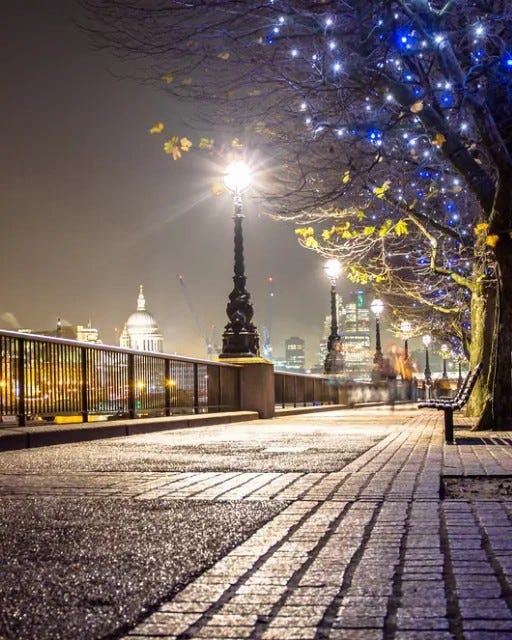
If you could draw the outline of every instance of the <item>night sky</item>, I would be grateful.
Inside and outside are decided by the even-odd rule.
[[[164,93],[130,79],[130,67],[95,49],[72,21],[80,18],[80,9],[69,0],[9,0],[4,4],[0,62],[3,82],[0,109],[2,137],[0,205],[2,209],[0,243],[2,263],[2,291],[0,307],[0,328],[54,329],[58,317],[71,324],[87,324],[89,318],[105,343],[114,343],[129,314],[135,310],[139,283],[143,283],[148,307],[163,332],[166,352],[205,357],[205,347],[176,275],[183,274],[187,291],[205,331],[214,323],[222,334],[227,296],[232,287],[233,245],[232,200],[228,194],[212,197],[210,185],[219,179],[223,168],[194,156],[175,162],[161,151],[165,137],[148,135],[148,129],[157,122],[172,123],[174,133],[188,135],[180,116],[180,108]],[[320,257],[298,246],[292,227],[270,220],[246,199],[244,229],[246,274],[259,330],[266,323],[268,310],[267,276],[273,275],[275,295],[272,304],[272,341],[275,355],[284,352],[284,339],[296,334],[306,339],[310,365],[329,309],[329,289]]]

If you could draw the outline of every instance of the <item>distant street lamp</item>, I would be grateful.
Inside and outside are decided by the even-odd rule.
[[[383,357],[381,344],[380,325],[380,317],[383,311],[384,307],[382,300],[378,299],[374,299],[369,307],[375,316],[376,322],[376,348],[373,361],[374,363],[374,373],[381,376],[383,367]]]
[[[239,358],[259,356],[259,338],[257,330],[252,321],[254,311],[250,299],[250,295],[246,288],[246,279],[244,267],[242,222],[244,217],[242,213],[242,194],[250,184],[250,174],[247,165],[241,161],[237,161],[228,166],[224,180],[226,187],[233,193],[234,203],[234,274],[233,278],[234,288],[230,294],[226,310],[229,321],[226,325],[222,338],[222,351],[219,355],[220,358]]]
[[[408,339],[411,335],[412,327],[411,323],[407,321],[403,321],[400,325],[400,329],[402,336],[404,340],[404,363],[408,361],[409,356],[408,349]]]
[[[447,344],[442,344],[441,346],[441,350],[440,354],[443,361],[443,371],[442,376],[443,380],[448,378],[447,369],[447,360],[449,357],[449,348]]]
[[[341,272],[341,263],[335,259],[329,259],[324,266],[324,271],[331,284],[331,332],[328,338],[327,347],[327,353],[324,364],[324,372],[327,374],[337,374],[342,372],[344,367],[341,338],[338,332],[337,311],[337,297],[336,286],[337,280]]]
[[[425,346],[425,368],[424,373],[425,395],[425,399],[429,399],[430,395],[430,388],[432,383],[431,372],[429,364],[429,350],[428,350],[432,340],[430,335],[426,334],[422,338],[423,345]]]

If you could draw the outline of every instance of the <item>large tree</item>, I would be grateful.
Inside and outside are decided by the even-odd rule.
[[[452,0],[444,2],[420,0],[263,0],[193,0],[140,0],[127,3],[114,0],[85,0],[92,16],[88,27],[99,43],[124,54],[144,55],[151,63],[145,70],[176,96],[193,101],[203,116],[261,151],[269,169],[264,189],[271,214],[304,222],[329,219],[327,233],[307,242],[315,250],[353,254],[362,238],[370,239],[368,277],[385,269],[389,277],[376,283],[407,290],[428,263],[428,281],[434,289],[417,302],[441,306],[448,288],[461,287],[469,296],[471,323],[471,362],[485,361],[479,399],[482,427],[504,428],[512,424],[511,354],[512,350],[512,138],[512,7],[508,1]],[[346,227],[348,210],[371,216],[360,229]],[[176,134],[167,141],[166,150],[176,156],[190,146]],[[463,328],[464,296],[458,292],[449,301],[457,300]],[[407,233],[396,233],[396,223],[406,224]],[[210,141],[202,139],[197,146],[209,147]]]

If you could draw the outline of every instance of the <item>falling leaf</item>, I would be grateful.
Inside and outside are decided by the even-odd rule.
[[[174,78],[174,75],[171,73],[169,73],[164,75],[163,74],[162,79],[163,81],[168,84],[173,82]]]
[[[350,181],[350,172],[348,169],[344,174],[342,178],[342,183],[346,184],[347,183]]]
[[[218,183],[213,183],[211,186],[211,191],[213,196],[218,196],[222,194],[224,190],[222,184]]]
[[[184,137],[180,139],[180,150],[184,152],[188,152],[192,146],[192,143],[188,138]]]
[[[497,244],[499,240],[499,236],[496,234],[491,234],[486,237],[486,244],[492,248],[496,247]]]
[[[418,113],[422,111],[423,107],[423,103],[422,101],[418,101],[416,102],[410,106],[410,111],[413,113]]]
[[[228,52],[222,52],[218,54],[217,57],[222,60],[228,60],[230,56],[230,53]]]
[[[149,129],[149,133],[152,134],[156,134],[161,133],[164,129],[164,124],[160,122],[161,123],[158,123]]]

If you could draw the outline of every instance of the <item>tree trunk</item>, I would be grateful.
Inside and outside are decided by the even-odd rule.
[[[480,417],[483,413],[488,393],[487,382],[490,366],[491,358],[492,336],[494,332],[495,297],[495,284],[481,278],[482,274],[475,273],[474,277],[476,284],[472,293],[470,305],[471,317],[471,337],[469,353],[469,363],[471,369],[481,362],[483,366],[482,371],[468,402],[466,414],[472,417]]]
[[[492,344],[490,351],[491,360],[487,378],[487,395],[477,429],[512,430],[512,236],[512,214],[510,198],[510,175],[502,175],[499,181],[494,208],[489,220],[489,237],[497,236],[497,242],[494,249],[496,262],[496,273],[497,287],[493,333],[491,334]],[[487,349],[488,340],[484,341],[484,350]]]

